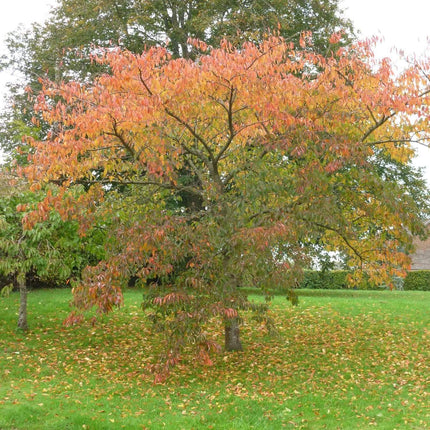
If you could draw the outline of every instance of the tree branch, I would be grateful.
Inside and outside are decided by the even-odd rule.
[[[217,165],[222,156],[231,144],[236,134],[234,131],[233,116],[233,105],[235,98],[236,91],[235,88],[231,87],[230,92],[228,103],[227,112],[228,127],[229,133],[229,137],[224,145],[220,150],[218,154],[215,159],[215,162]]]
[[[391,114],[387,116],[383,115],[381,119],[378,121],[376,121],[374,126],[370,127],[366,133],[364,135],[361,140],[361,142],[363,142],[376,130],[391,118],[395,116],[396,114],[396,112],[392,112]]]
[[[113,132],[104,132],[104,134],[115,137],[120,141],[122,145],[130,155],[135,159],[136,153],[134,149],[125,139],[122,132],[118,129],[118,123],[116,119],[112,116],[110,115],[111,118],[113,122],[112,126],[113,130]]]

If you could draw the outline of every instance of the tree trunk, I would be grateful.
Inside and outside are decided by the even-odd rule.
[[[225,328],[225,351],[243,351],[242,345],[240,339],[240,334],[239,323],[237,319],[231,319],[226,323]]]
[[[18,321],[18,328],[24,331],[28,331],[27,314],[27,290],[26,279],[25,275],[18,275],[18,280],[20,296],[20,303]]]

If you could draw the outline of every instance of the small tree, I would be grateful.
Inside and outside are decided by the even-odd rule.
[[[409,248],[412,234],[423,232],[422,216],[429,207],[424,185],[414,188],[406,181],[397,181],[412,157],[411,140],[427,140],[428,75],[413,66],[397,79],[388,64],[370,65],[371,51],[367,43],[340,49],[328,59],[303,48],[298,50],[281,38],[272,37],[257,45],[247,43],[239,50],[224,42],[221,48],[205,52],[195,61],[171,58],[166,49],[152,48],[140,55],[112,50],[96,60],[109,67],[112,74],[101,76],[90,85],[45,83],[37,108],[47,122],[56,126],[45,141],[30,140],[34,152],[24,173],[31,182],[57,182],[61,191],[48,202],[65,216],[75,215],[86,226],[95,215],[112,223],[109,258],[86,272],[86,280],[74,289],[76,306],[87,309],[95,305],[100,313],[122,303],[121,286],[133,274],[147,285],[145,304],[155,325],[167,332],[166,364],[175,363],[186,342],[193,341],[205,362],[213,344],[203,328],[216,317],[225,325],[225,349],[234,351],[243,348],[239,338],[240,310],[252,308],[238,286],[256,286],[269,295],[273,284],[293,287],[317,249],[342,251],[358,275],[364,270],[374,282],[387,280],[394,274],[404,274],[409,262],[399,245]],[[86,188],[85,198],[73,199],[68,192],[79,183]],[[41,214],[28,215],[27,226],[31,227]],[[204,52],[207,48],[203,43],[195,42]]]
[[[36,276],[42,281],[49,281],[62,284],[74,277],[79,277],[81,268],[90,262],[88,249],[78,234],[78,226],[76,222],[62,220],[57,212],[52,211],[31,229],[26,229],[22,222],[27,213],[36,210],[41,214],[43,210],[43,199],[46,194],[39,192],[31,192],[25,182],[14,179],[3,170],[0,179],[0,273],[15,280],[20,291],[20,303],[18,321],[18,328],[26,331],[28,327],[27,316],[27,297],[28,289],[27,282],[30,275]],[[52,195],[52,190],[52,186],[47,195]]]

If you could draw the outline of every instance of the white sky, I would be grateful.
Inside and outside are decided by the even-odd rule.
[[[363,37],[368,37],[376,35],[386,39],[377,50],[377,56],[393,56],[392,47],[404,50],[407,55],[415,54],[420,55],[426,52],[430,30],[429,20],[430,14],[430,0],[340,0],[341,6],[345,11],[345,15],[350,18]],[[0,52],[4,51],[4,39],[7,33],[14,30],[21,23],[27,25],[35,21],[43,21],[47,16],[51,7],[56,4],[56,0],[2,0],[2,9],[0,15]],[[422,147],[418,149],[418,155],[415,164],[426,168],[426,177],[430,186],[430,149]],[[0,72],[0,107],[5,96],[5,83],[14,78],[9,74]]]
[[[345,10],[345,15],[352,20],[355,26],[364,38],[370,37],[375,35],[384,39],[376,51],[377,56],[395,58],[397,49],[403,50],[406,55],[411,56],[415,54],[420,57],[426,54],[430,57],[430,27],[429,23],[430,11],[430,0],[340,0],[341,8]],[[417,155],[414,161],[415,165],[425,168],[425,177],[430,188],[430,148],[419,146],[417,150]]]
[[[0,53],[4,53],[5,49],[4,41],[8,33],[15,30],[20,23],[28,27],[33,22],[42,22],[45,20],[49,13],[50,8],[56,4],[56,0],[1,0],[0,25]],[[14,78],[8,73],[4,72],[0,74],[0,108],[3,103],[6,89],[5,87],[7,82]]]

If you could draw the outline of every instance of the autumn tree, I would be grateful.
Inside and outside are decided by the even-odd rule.
[[[46,207],[55,207],[63,216],[79,218],[83,232],[95,219],[111,221],[108,258],[86,271],[85,281],[74,287],[75,305],[83,311],[94,307],[102,314],[122,303],[122,288],[130,276],[136,276],[145,288],[145,312],[157,329],[166,333],[166,367],[176,363],[186,343],[196,344],[201,359],[209,361],[208,352],[217,345],[204,328],[218,320],[225,328],[225,350],[241,350],[239,331],[244,309],[255,309],[239,287],[257,287],[269,296],[274,285],[292,289],[311,260],[322,249],[343,252],[354,274],[350,282],[357,282],[363,272],[374,282],[389,282],[392,275],[404,275],[409,263],[404,251],[410,250],[413,235],[424,233],[423,219],[428,210],[428,196],[421,181],[398,181],[402,169],[408,167],[413,153],[411,141],[428,142],[428,63],[412,67],[396,78],[387,60],[378,65],[370,63],[371,47],[366,43],[338,49],[329,59],[306,49],[304,40],[300,49],[279,37],[270,37],[258,45],[247,42],[238,50],[225,40],[219,49],[208,49],[202,41],[193,43],[203,51],[198,60],[173,59],[165,48],[151,48],[139,55],[120,50],[108,51],[96,60],[111,71],[87,85],[72,83],[59,85],[46,81],[36,109],[57,130],[42,141],[28,139],[33,149],[23,173],[36,188],[44,183],[56,182],[60,191],[48,199]],[[25,223],[28,229],[39,219],[40,213],[28,213]],[[83,185],[87,193],[75,201],[73,189]],[[74,313],[69,321],[80,319]],[[184,168],[191,174],[180,175]]]
[[[300,0],[265,1],[259,0],[213,0],[209,1],[175,0],[169,2],[134,0],[61,0],[51,12],[49,19],[43,24],[34,24],[28,29],[21,27],[9,35],[6,42],[8,49],[0,67],[14,69],[23,79],[10,85],[10,100],[1,117],[0,126],[0,144],[3,150],[11,152],[21,144],[21,138],[28,130],[42,138],[47,134],[47,125],[41,121],[38,128],[31,124],[33,99],[23,88],[31,88],[34,95],[41,90],[39,78],[44,77],[57,82],[70,80],[84,81],[98,74],[103,68],[89,60],[89,54],[99,47],[119,46],[132,52],[141,53],[146,46],[165,45],[169,40],[168,49],[175,56],[191,57],[195,52],[187,42],[188,37],[198,38],[216,46],[222,38],[227,37],[237,42],[241,40],[260,40],[269,29],[279,28],[281,35],[297,43],[302,31],[312,31],[314,35],[313,50],[322,53],[329,52],[328,36],[339,29],[344,31],[343,44],[351,42],[353,32],[351,22],[345,18],[337,0],[327,0],[316,2],[304,2]]]

